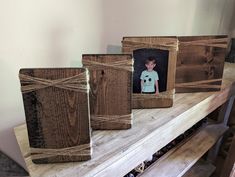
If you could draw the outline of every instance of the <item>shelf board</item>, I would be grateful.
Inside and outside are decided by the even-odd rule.
[[[210,163],[203,160],[199,160],[197,163],[184,174],[183,177],[210,177],[214,171],[215,171],[216,167]]]
[[[143,177],[151,177],[155,176],[160,177],[181,177],[200,159],[217,141],[224,133],[224,132],[229,128],[221,124],[215,124],[213,125],[209,125],[204,128],[193,136],[187,141],[182,145],[175,148],[171,150],[165,155],[155,163],[147,169],[146,170],[146,171],[139,176]]]

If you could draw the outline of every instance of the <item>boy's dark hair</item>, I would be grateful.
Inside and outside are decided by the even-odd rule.
[[[148,57],[145,61],[145,64],[149,64],[147,63],[152,62],[155,64],[156,64],[156,58],[151,56],[152,57]]]

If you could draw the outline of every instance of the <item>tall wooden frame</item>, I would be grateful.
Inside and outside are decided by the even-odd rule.
[[[84,54],[82,57],[83,66],[88,68],[90,77],[90,84],[91,88],[90,93],[90,104],[91,122],[91,126],[93,130],[116,130],[127,129],[131,128],[132,124],[132,110],[131,103],[132,79],[133,61],[131,55],[115,54]]]
[[[176,37],[124,37],[122,43],[122,52],[125,54],[133,54],[134,51],[140,49],[148,48],[155,49],[168,50],[169,52],[168,62],[167,81],[167,88],[165,92],[160,92],[159,95],[153,95],[139,94],[133,93],[132,98],[132,108],[156,108],[171,107],[173,104],[173,100],[175,89],[175,83],[176,65],[177,55],[178,45],[178,41]]]

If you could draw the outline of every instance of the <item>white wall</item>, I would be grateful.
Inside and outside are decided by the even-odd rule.
[[[231,37],[235,38],[235,10],[233,12],[233,20],[232,18],[230,27],[231,33],[230,32]],[[233,8],[235,9],[235,7]]]
[[[13,127],[24,122],[24,115],[22,99],[20,92],[20,88],[18,76],[18,72],[20,68],[33,67],[64,67],[73,65],[80,65],[81,53],[96,53],[102,51],[100,46],[102,26],[102,5],[99,1],[91,0],[1,0],[0,3],[0,79],[1,82],[0,87],[0,149],[21,164],[23,163],[13,132]]]
[[[117,0],[104,0],[104,10],[105,32],[105,45],[108,45],[108,52],[113,52],[118,51],[118,46],[121,46],[120,40],[124,36],[138,36],[145,35],[149,36],[153,35],[157,36],[162,35],[162,36],[171,35],[193,35],[228,34],[232,15],[235,4],[235,0]]]
[[[17,145],[13,132],[13,127],[24,122],[24,116],[23,107],[18,77],[18,72],[21,67],[44,67],[79,66],[82,53],[104,53],[108,45],[108,52],[120,52],[121,40],[123,36],[132,35],[190,35],[213,34],[225,34],[229,32],[230,28],[232,12],[235,0],[127,0],[22,0],[0,0],[0,79],[1,83],[0,88],[0,149],[2,150],[22,165],[24,164]]]

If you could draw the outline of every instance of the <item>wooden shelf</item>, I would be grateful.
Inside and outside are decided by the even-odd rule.
[[[192,168],[183,175],[183,177],[210,177],[214,171],[215,171],[216,167],[210,163],[203,160],[199,160]]]
[[[142,172],[141,177],[151,177],[155,176],[160,177],[182,177],[204,154],[212,147],[228,128],[228,127],[225,126],[221,124],[216,124],[212,125],[209,125],[204,128],[196,134],[193,136],[186,142],[182,145],[173,149],[162,158],[155,163],[150,167],[143,173]]]
[[[93,152],[91,160],[83,162],[72,163],[54,164],[37,165],[32,162],[30,155],[29,145],[26,125],[25,124],[15,128],[15,134],[23,156],[25,160],[29,172],[32,177],[47,177],[82,176],[88,176],[105,177],[115,173],[115,177],[122,177],[141,163],[148,157],[156,152],[166,145],[174,139],[228,100],[231,96],[235,94],[235,64],[226,64],[223,82],[222,90],[218,92],[208,92],[194,93],[176,94],[173,107],[160,109],[137,109],[133,110],[134,118],[132,128],[128,130],[114,131],[96,131],[92,132]]]

